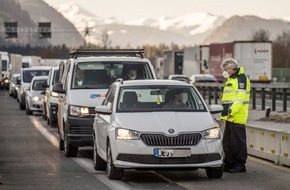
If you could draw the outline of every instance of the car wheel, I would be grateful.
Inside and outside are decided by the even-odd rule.
[[[72,146],[72,145],[68,143],[67,139],[67,135],[65,132],[64,137],[64,153],[66,157],[76,157],[78,153],[78,147]]]
[[[51,123],[51,121],[49,117],[46,117],[47,123],[47,125],[50,125]]]
[[[206,173],[209,179],[210,178],[221,178],[223,175],[223,165],[222,167],[214,168],[208,168],[206,169]]]
[[[63,151],[64,149],[64,141],[59,135],[59,150]]]
[[[103,160],[102,159],[98,154],[97,151],[97,147],[95,142],[94,141],[93,156],[93,165],[95,170],[105,170],[107,166],[105,161]]]
[[[64,141],[61,137],[61,135],[59,131],[59,127],[58,128],[59,143],[59,150],[62,151],[64,150]]]
[[[110,143],[108,143],[107,152],[107,175],[109,179],[116,180],[120,180],[123,176],[124,174],[124,170],[122,169],[118,169],[114,166],[112,158],[112,154],[111,150]]]
[[[25,108],[25,106],[21,101],[20,99],[19,104],[20,110],[24,110]]]
[[[28,105],[26,105],[26,110],[25,108],[26,112],[27,115],[32,115],[32,110],[31,112]]]
[[[50,122],[50,127],[55,128],[57,126],[57,122],[55,121],[51,118],[49,118]]]

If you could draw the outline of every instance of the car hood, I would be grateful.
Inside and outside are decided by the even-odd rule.
[[[87,89],[85,90],[72,90],[68,93],[69,103],[69,104],[74,105],[81,106],[94,107],[101,104],[103,101],[105,97],[107,90],[108,89]]]
[[[174,135],[181,132],[196,131],[202,131],[211,128],[215,127],[215,122],[213,118],[209,112],[153,112],[147,113],[141,112],[143,113],[120,113],[116,114],[115,121],[118,125],[118,126],[123,128],[130,129],[142,132],[157,132],[162,133],[169,134],[168,129],[174,129]]]
[[[33,91],[35,90],[32,91],[29,93],[31,97],[35,96],[40,97],[40,98],[44,96],[44,95],[40,93],[43,91]]]

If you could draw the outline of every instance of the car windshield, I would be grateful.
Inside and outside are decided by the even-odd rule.
[[[45,87],[43,87],[43,83],[47,81],[45,80],[34,80],[33,84],[32,85],[32,89],[36,91],[40,91],[45,90]]]
[[[48,76],[49,72],[49,70],[24,70],[23,73],[23,81],[26,83],[30,83],[33,77],[36,76]]]
[[[107,89],[116,79],[121,78],[125,79],[129,69],[134,68],[136,71],[136,79],[153,79],[153,74],[152,74],[148,64],[145,62],[133,62],[107,61],[105,62],[85,62],[79,63],[74,66],[74,71],[72,83],[72,89]]]
[[[154,86],[150,85],[151,86],[143,86],[125,87],[121,88],[118,100],[117,107],[117,112],[128,112],[132,111],[137,112],[166,111],[188,112],[195,111],[195,112],[206,111],[205,106],[201,98],[194,88],[189,86],[178,86],[158,85]]]

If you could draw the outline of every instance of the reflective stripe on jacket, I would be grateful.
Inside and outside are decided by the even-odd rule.
[[[244,68],[240,67],[237,72],[227,79],[224,88],[221,101],[224,108],[224,110],[222,114],[221,119],[240,124],[246,124],[248,117],[249,104],[250,96],[250,82],[248,78],[246,76],[244,72]],[[230,115],[231,117],[228,116]]]

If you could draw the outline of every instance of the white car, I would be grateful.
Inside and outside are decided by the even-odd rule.
[[[189,78],[185,75],[179,74],[175,74],[173,75],[169,75],[168,79],[171,80],[176,80],[185,82],[189,83],[190,82]]]
[[[105,170],[107,167],[107,176],[111,179],[122,179],[125,169],[192,168],[205,168],[208,178],[220,178],[223,174],[223,161],[224,157],[222,145],[222,134],[219,125],[213,118],[211,114],[222,112],[222,106],[218,105],[211,105],[209,109],[201,96],[193,85],[179,81],[171,80],[153,80],[123,81],[121,80],[112,84],[109,89],[105,100],[102,105],[96,106],[96,114],[93,127],[94,131],[94,154],[93,165],[96,170]],[[168,96],[174,92],[179,92],[179,105],[175,107],[171,106],[167,106]]]
[[[10,96],[14,97],[15,99],[17,96],[17,91],[19,87],[19,84],[17,84],[17,81],[21,80],[20,79],[20,75],[18,72],[17,74],[13,74],[13,75],[10,82],[9,91]]]
[[[53,85],[57,82],[59,81],[59,67],[51,67],[46,85],[44,85],[46,88],[44,93],[46,94],[42,100],[42,111],[43,117],[46,121],[47,119],[47,124],[52,126],[53,127],[56,125],[57,121],[58,101],[58,93],[53,92],[52,89]]]
[[[42,99],[44,95],[42,93],[45,89],[46,88],[42,85],[47,81],[48,77],[49,76],[34,76],[30,84],[26,93],[26,105],[25,107],[27,116],[28,115],[32,115],[33,111],[42,112],[42,104],[41,99]]]
[[[192,84],[196,84],[200,82],[205,82],[218,83],[218,82],[217,78],[213,75],[209,74],[193,74],[195,75],[191,75],[190,80],[190,81]]]

